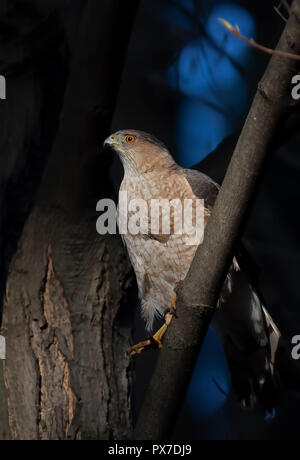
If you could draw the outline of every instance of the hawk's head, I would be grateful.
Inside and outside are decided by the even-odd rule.
[[[174,165],[174,161],[163,143],[150,134],[141,131],[131,130],[123,130],[115,133],[108,137],[104,142],[104,146],[109,146],[118,153],[126,172],[128,173],[132,172],[143,173],[151,171],[157,168],[171,167]]]

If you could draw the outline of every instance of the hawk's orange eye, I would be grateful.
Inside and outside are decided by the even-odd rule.
[[[126,141],[126,142],[130,144],[134,142],[135,141],[135,137],[130,135],[128,137],[127,135],[125,139]]]

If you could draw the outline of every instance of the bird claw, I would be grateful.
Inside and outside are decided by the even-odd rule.
[[[137,354],[141,354],[144,351],[155,348],[161,349],[163,347],[162,340],[167,330],[167,329],[171,322],[174,314],[171,310],[168,310],[165,316],[165,322],[164,324],[155,334],[145,341],[140,342],[137,344],[129,348],[128,352],[129,352],[130,356],[133,356]]]
[[[153,335],[153,337],[148,337],[150,338],[145,341],[139,342],[139,343],[129,348],[128,353],[129,351],[130,356],[133,356],[137,354],[141,354],[144,351],[148,350],[152,348],[157,348],[159,349],[163,347],[161,340],[156,340]]]
[[[178,319],[178,315],[177,315],[175,306],[171,306],[170,308],[165,311],[165,316],[164,314],[165,318],[167,314],[171,314],[172,315],[177,319]]]

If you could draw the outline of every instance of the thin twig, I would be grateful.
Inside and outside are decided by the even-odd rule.
[[[280,5],[279,7],[274,6],[274,9],[279,16],[283,19],[283,21],[287,23],[288,19],[282,14],[284,13],[281,13],[280,9]]]
[[[274,55],[295,60],[299,60],[300,62],[300,55],[298,55],[278,50],[271,49],[259,44],[252,39],[253,38],[248,39],[242,35],[238,26],[233,27],[228,21],[221,18],[219,18],[219,20],[228,31],[232,33],[232,35],[241,40],[245,42],[249,45],[265,53],[270,55]]]
[[[274,9],[277,13],[284,21],[285,22],[289,21],[288,20],[280,10],[283,6],[289,15],[291,10],[290,6],[286,0],[281,0],[279,5],[278,7],[274,6]]]
[[[213,376],[212,379],[212,380],[215,385],[220,392],[220,394],[221,392],[224,396],[229,397],[229,393],[225,391],[222,387]]]

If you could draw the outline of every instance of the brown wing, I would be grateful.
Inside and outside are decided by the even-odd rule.
[[[211,210],[213,207],[218,194],[220,186],[207,176],[199,171],[195,170],[185,169],[184,172],[185,176],[195,195],[200,199],[204,199],[205,207]]]
[[[194,170],[184,169],[183,173],[191,188],[196,197],[200,199],[204,199],[205,213],[205,224],[210,216],[211,211],[219,191],[219,187],[214,181],[204,174],[198,171]],[[159,234],[151,234],[149,230],[149,234],[144,236],[158,241],[163,244],[169,242],[170,235],[165,235],[160,232]],[[173,234],[173,220],[171,215],[171,234]]]

